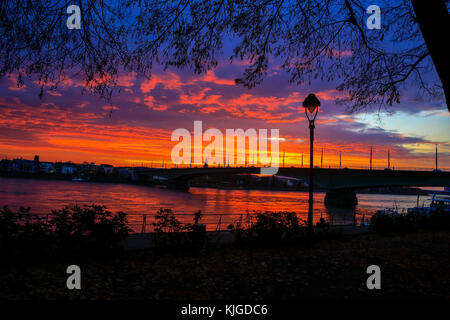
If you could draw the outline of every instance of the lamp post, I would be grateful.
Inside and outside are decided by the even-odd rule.
[[[309,122],[310,136],[310,161],[309,184],[309,197],[308,204],[309,202],[307,225],[308,223],[308,236],[311,238],[313,235],[313,202],[314,182],[313,180],[314,176],[313,172],[314,168],[313,163],[313,153],[314,131],[315,126],[314,122],[317,115],[320,104],[320,102],[317,97],[313,94],[309,94],[303,102],[302,104],[305,109],[305,113],[307,117]]]

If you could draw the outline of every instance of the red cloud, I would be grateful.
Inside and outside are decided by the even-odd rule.
[[[213,70],[208,70],[201,80],[201,81],[206,82],[212,83],[220,85],[235,85],[235,81],[231,79],[218,78],[215,74]]]
[[[180,77],[176,74],[172,72],[166,72],[168,73],[160,74],[153,74],[152,77],[148,80],[142,82],[141,85],[141,92],[143,93],[147,93],[154,89],[155,88],[157,84],[161,84],[167,89],[177,89],[181,88],[184,84],[181,82]]]

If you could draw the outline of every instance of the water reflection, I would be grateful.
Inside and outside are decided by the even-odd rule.
[[[204,217],[202,221],[207,224],[209,230],[215,230],[220,217],[222,229],[249,211],[257,210],[264,211],[287,211],[296,212],[299,217],[306,220],[308,207],[308,194],[304,192],[249,190],[231,190],[200,188],[191,188],[188,193],[168,189],[122,184],[88,183],[65,181],[54,181],[23,179],[0,178],[0,205],[7,205],[16,210],[21,206],[31,207],[33,213],[49,213],[54,209],[58,209],[70,205],[89,205],[94,203],[104,205],[111,211],[123,211],[129,214],[135,230],[141,230],[142,218],[141,214],[153,214],[160,208],[172,208],[182,222],[191,222],[195,211],[202,210]],[[354,208],[348,208],[344,209],[325,206],[323,202],[325,193],[315,193],[314,198],[314,221],[318,222],[321,217],[336,224],[353,222],[355,215],[359,222],[364,214],[366,220],[378,209],[389,207],[396,201],[400,209],[415,205],[416,196],[405,196],[362,194],[358,195],[359,205]],[[150,217],[147,222],[153,222]]]

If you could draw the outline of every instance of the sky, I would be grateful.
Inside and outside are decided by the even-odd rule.
[[[450,169],[450,116],[443,102],[420,101],[413,93],[404,92],[400,104],[394,106],[387,112],[378,112],[376,105],[359,114],[351,114],[334,101],[343,94],[335,90],[336,84],[320,81],[300,86],[288,83],[289,76],[276,65],[272,65],[263,83],[250,90],[235,84],[234,79],[241,76],[245,67],[244,63],[238,61],[231,64],[225,58],[216,69],[201,75],[195,75],[188,70],[170,69],[163,71],[156,67],[150,80],[131,73],[124,73],[119,76],[120,94],[113,96],[111,103],[82,91],[82,80],[66,78],[54,92],[47,87],[41,100],[38,95],[40,88],[33,79],[25,79],[25,86],[18,88],[14,74],[0,79],[0,158],[19,158],[33,159],[34,155],[39,155],[41,161],[61,161],[106,163],[118,166],[150,166],[161,165],[162,161],[170,165],[172,148],[178,143],[170,140],[174,129],[183,128],[193,131],[194,120],[203,121],[203,130],[216,127],[224,133],[226,129],[267,129],[276,128],[280,130],[280,155],[285,154],[285,164],[299,166],[303,152],[305,167],[309,158],[309,135],[308,124],[301,104],[308,93],[315,93],[322,103],[316,122],[315,137],[315,165],[320,165],[320,155],[323,148],[323,167],[339,167],[339,152],[342,156],[342,167],[355,168],[369,168],[369,147],[373,147],[373,167],[381,169],[387,167],[387,154],[389,149],[391,166],[400,169],[433,169],[435,165],[435,145],[438,144],[440,169]]]

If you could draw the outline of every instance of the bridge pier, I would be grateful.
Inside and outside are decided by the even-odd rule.
[[[167,185],[168,188],[171,189],[178,190],[182,190],[186,191],[190,189],[189,181],[170,180],[168,180]]]
[[[347,189],[340,189],[342,190],[337,190],[327,191],[324,199],[324,203],[327,205],[337,206],[342,207],[346,207],[355,206],[358,204],[358,200],[355,191]]]

